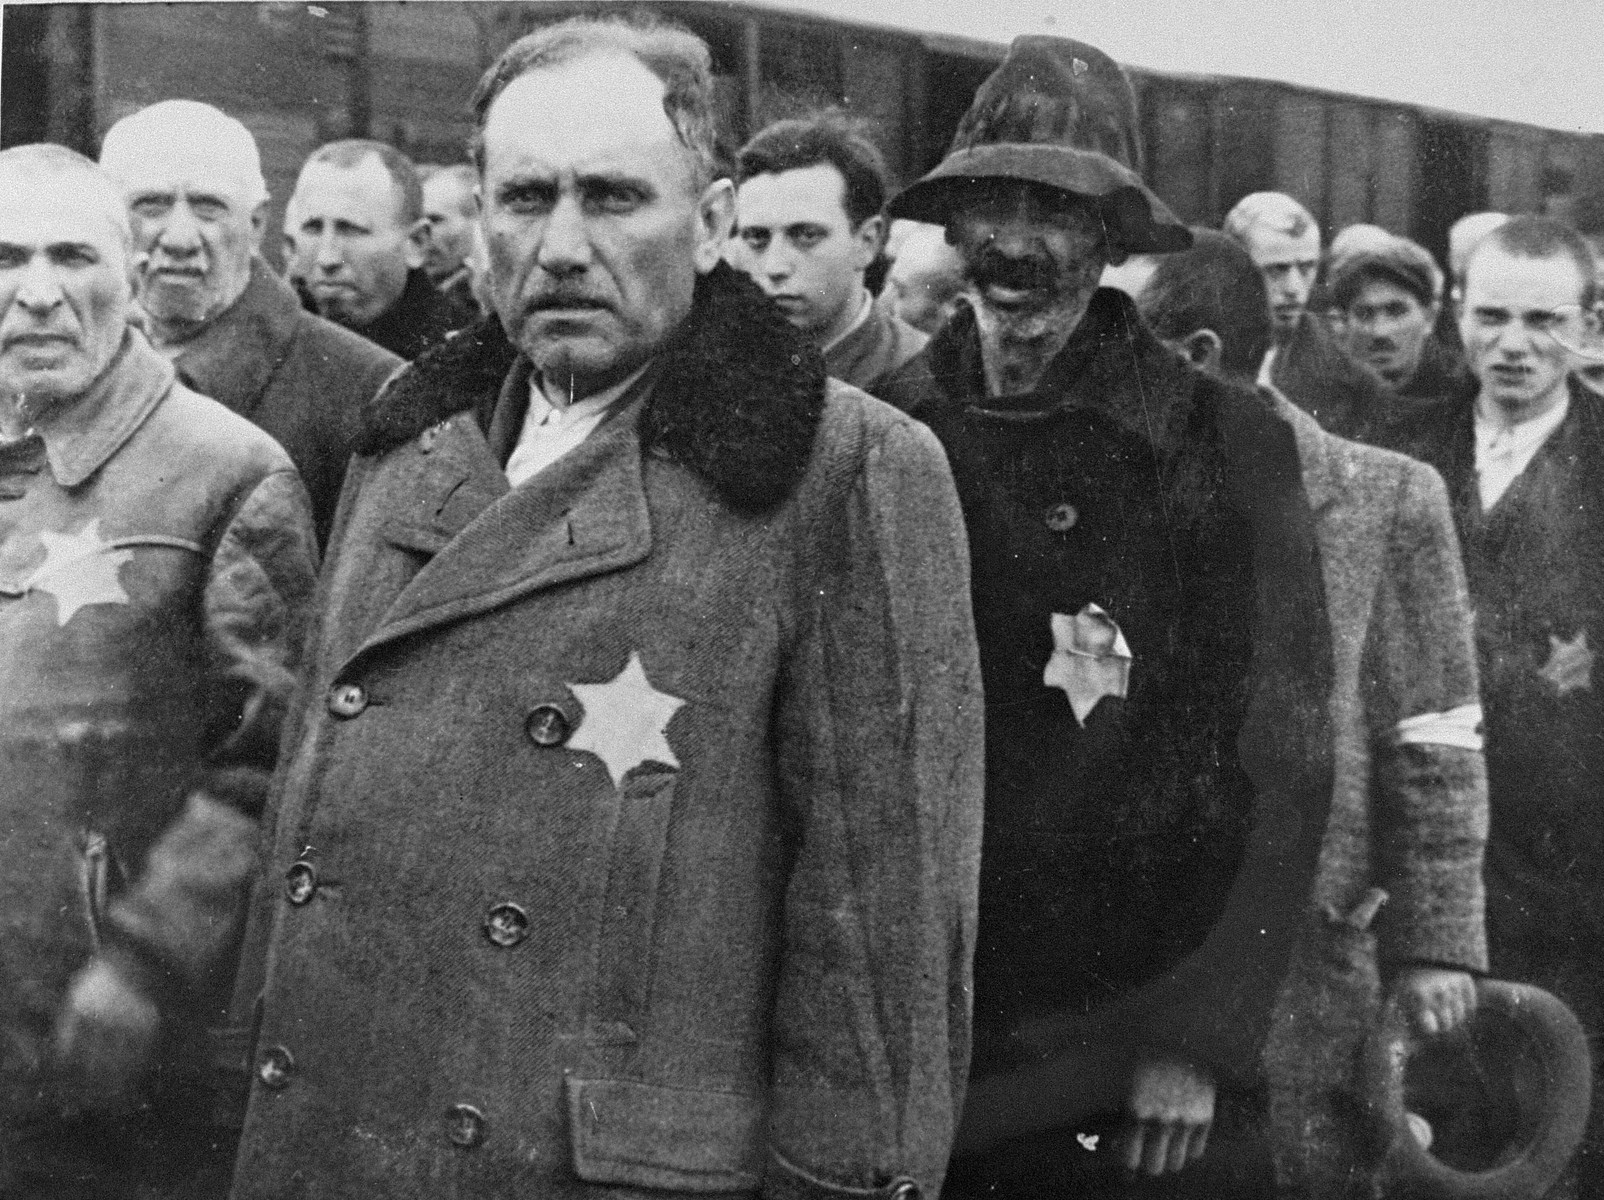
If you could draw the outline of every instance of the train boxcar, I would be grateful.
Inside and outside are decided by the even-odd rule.
[[[214,103],[242,119],[257,135],[271,192],[281,205],[307,152],[332,137],[373,136],[390,141],[420,160],[459,161],[471,125],[465,102],[480,72],[508,42],[537,24],[580,12],[620,12],[619,6],[579,3],[374,3],[137,4],[5,6],[0,91],[0,145],[51,139],[93,153],[105,129],[120,116],[164,97],[183,96]],[[1290,192],[1309,206],[1328,230],[1367,220],[1410,234],[1441,255],[1451,221],[1477,209],[1557,212],[1604,228],[1604,138],[1466,116],[1263,80],[1170,74],[1134,69],[1130,73],[1141,103],[1150,183],[1188,221],[1215,225],[1239,196],[1262,188]],[[869,121],[899,178],[909,181],[938,160],[975,89],[1004,53],[1001,44],[835,20],[764,5],[667,1],[637,5],[679,21],[703,37],[712,49],[724,135],[733,146],[767,119],[812,107],[839,105]]]

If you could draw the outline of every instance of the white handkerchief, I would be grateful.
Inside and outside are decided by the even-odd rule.
[[[1051,614],[1050,625],[1055,648],[1045,666],[1043,685],[1062,688],[1068,698],[1078,724],[1084,726],[1086,718],[1104,696],[1126,699],[1133,656],[1124,636],[1115,621],[1097,604],[1087,604],[1077,615]]]

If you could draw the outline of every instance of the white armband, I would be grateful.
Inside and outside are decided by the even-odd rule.
[[[1430,744],[1451,746],[1481,752],[1484,744],[1481,728],[1483,716],[1481,704],[1472,703],[1459,706],[1443,712],[1422,713],[1399,721],[1395,730],[1395,743],[1399,745],[1421,745]]]

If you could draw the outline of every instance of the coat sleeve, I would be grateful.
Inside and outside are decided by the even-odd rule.
[[[1411,463],[1401,477],[1367,673],[1378,693],[1372,699],[1374,754],[1372,788],[1377,879],[1391,896],[1378,925],[1379,949],[1384,963],[1423,962],[1472,970],[1487,968],[1481,864],[1488,830],[1486,776],[1480,744],[1476,655],[1467,588],[1444,485],[1431,468]]]
[[[225,528],[209,563],[202,604],[207,661],[203,715],[203,768],[174,822],[157,839],[129,890],[109,907],[108,919],[119,942],[109,951],[153,985],[197,984],[234,939],[243,893],[256,860],[257,822],[276,758],[279,732],[294,683],[294,673],[316,571],[316,547],[307,493],[293,469],[270,472],[248,493]]]
[[[910,1184],[929,1197],[939,1190],[963,1095],[968,1055],[982,801],[983,713],[962,519],[944,452],[925,427],[900,418],[866,447],[863,466],[842,507],[823,515],[806,568],[800,620],[776,704],[779,786],[797,840],[784,903],[784,945],[775,1009],[768,1161],[762,1195],[778,1199],[910,1194]]]

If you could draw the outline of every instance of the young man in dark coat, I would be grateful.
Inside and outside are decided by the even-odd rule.
[[[412,161],[389,144],[368,139],[346,139],[321,146],[303,165],[286,211],[286,228],[295,249],[288,273],[303,280],[320,313],[404,359],[412,360],[453,331],[462,317],[431,280],[423,265],[431,231],[423,210],[422,186]]]
[[[720,256],[732,222],[732,185],[713,179],[713,92],[708,49],[684,30],[577,20],[547,27],[508,47],[475,94],[484,227],[498,317],[413,365],[380,398],[365,453],[353,463],[329,555],[302,713],[277,798],[277,834],[247,944],[265,949],[265,971],[240,983],[241,1016],[261,1005],[255,1076],[234,1196],[569,1198],[657,1194],[904,1200],[939,1191],[966,1076],[980,819],[981,707],[961,514],[939,445],[920,423],[825,376],[819,354]]]
[[[1567,1002],[1595,1037],[1604,1029],[1604,975],[1597,950],[1604,933],[1604,710],[1594,672],[1596,650],[1604,639],[1604,423],[1595,398],[1571,377],[1594,317],[1597,283],[1589,247],[1572,228],[1551,220],[1523,215],[1491,231],[1476,246],[1467,262],[1460,326],[1474,382],[1453,401],[1398,432],[1394,444],[1437,468],[1448,485],[1473,602],[1487,725],[1487,761],[1492,819],[1486,874],[1490,959],[1495,976],[1538,984]],[[1604,1195],[1604,1107],[1596,1102],[1576,1170],[1580,1196]]]
[[[1124,294],[1096,288],[1103,266],[1130,254],[1184,249],[1191,235],[1142,184],[1134,100],[1119,67],[1092,46],[1028,36],[980,90],[943,164],[891,203],[892,215],[945,224],[968,269],[967,303],[883,394],[929,424],[948,450],[969,529],[976,619],[987,698],[987,785],[973,1079],[949,1182],[953,1195],[1032,1194],[1079,1185],[1111,1192],[1131,1182],[1121,1171],[1177,1172],[1205,1150],[1218,1083],[1255,1077],[1274,999],[1305,918],[1333,790],[1332,639],[1314,527],[1293,431],[1266,400],[1195,372],[1153,338]],[[1471,981],[1460,971],[1402,971],[1397,988],[1422,1021],[1452,1026],[1464,1017]],[[1412,928],[1439,897],[1427,888],[1403,889],[1390,917]],[[1362,885],[1340,896],[1349,909],[1362,899]],[[1125,1126],[1119,1149],[1099,1139]]]
[[[1264,277],[1269,294],[1273,339],[1259,378],[1275,387],[1332,433],[1352,437],[1367,427],[1374,413],[1385,404],[1385,390],[1379,379],[1350,356],[1324,320],[1309,307],[1319,270],[1322,235],[1312,216],[1296,199],[1283,193],[1261,192],[1245,196],[1227,215],[1221,228],[1245,247]]]
[[[327,540],[342,481],[360,428],[360,412],[402,360],[368,340],[304,310],[291,287],[275,276],[258,255],[269,203],[255,140],[244,125],[212,107],[190,100],[168,100],[141,110],[114,124],[102,143],[101,165],[123,186],[139,259],[138,296],[153,344],[174,363],[181,381],[257,424],[284,446],[309,491],[320,546]]]
[[[1427,251],[1409,239],[1387,234],[1386,239],[1334,261],[1328,274],[1328,290],[1333,306],[1342,313],[1342,340],[1351,356],[1375,374],[1386,388],[1386,399],[1355,434],[1371,441],[1388,441],[1387,430],[1465,391],[1466,370],[1461,351],[1446,345],[1433,331],[1442,305],[1443,275]]]
[[[866,136],[835,116],[782,120],[758,132],[739,152],[737,167],[737,230],[727,257],[754,280],[821,351],[829,375],[873,394],[882,380],[923,349],[928,337],[875,301],[864,281],[866,272],[885,243],[885,204],[888,173],[880,152]]]

